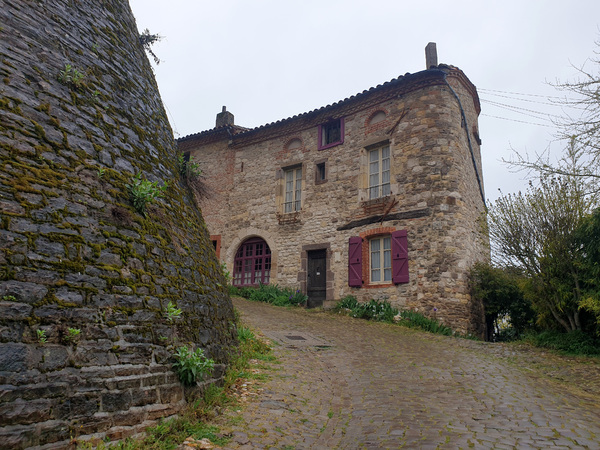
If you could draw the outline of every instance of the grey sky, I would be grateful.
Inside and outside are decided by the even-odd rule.
[[[561,114],[560,108],[538,103],[547,101],[543,97],[521,96],[504,92],[548,96],[561,95],[545,82],[572,79],[577,75],[571,64],[579,67],[599,49],[593,42],[600,38],[600,0],[439,1],[419,2],[392,0],[232,0],[228,1],[156,0],[130,0],[140,31],[147,28],[166,37],[152,48],[162,62],[155,70],[161,94],[177,138],[214,127],[216,115],[224,104],[235,116],[236,124],[249,127],[258,126],[301,113],[335,102],[408,72],[413,73],[425,69],[424,48],[428,42],[437,42],[439,62],[459,66],[478,88],[482,104],[480,127],[486,196],[495,200],[500,187],[505,194],[525,187],[524,174],[514,174],[498,160],[511,157],[510,147],[532,154],[546,150],[555,128],[535,125],[530,123],[552,124],[546,119],[522,114],[490,102],[552,114]],[[552,152],[560,152],[563,144],[555,142],[551,145]],[[586,67],[597,69],[589,61]]]

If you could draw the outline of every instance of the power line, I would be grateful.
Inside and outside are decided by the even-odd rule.
[[[482,103],[485,103],[502,108],[511,110],[520,114],[527,115],[540,119],[545,120],[543,117],[553,117],[559,119],[561,118],[561,116],[533,110],[519,107],[502,103],[492,101],[483,99],[481,99]],[[531,112],[532,114],[526,114]],[[531,115],[533,114],[537,115],[538,116]],[[541,115],[542,117],[536,117]]]
[[[547,124],[530,122],[516,119],[511,119],[503,117],[486,114],[480,114],[480,116],[482,116],[499,119],[509,121],[526,124],[540,126],[553,128],[553,126]]]

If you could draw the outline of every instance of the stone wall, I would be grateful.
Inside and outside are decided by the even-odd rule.
[[[484,202],[476,177],[482,177],[477,122],[479,104],[475,88],[459,69],[447,66],[405,76],[330,106],[231,136],[222,128],[179,139],[179,147],[200,162],[213,195],[201,203],[210,232],[221,239],[221,258],[232,271],[236,250],[247,237],[260,236],[267,242],[273,254],[272,283],[304,290],[306,286],[306,250],[327,249],[327,299],[330,303],[350,294],[365,302],[372,298],[388,300],[397,307],[416,309],[461,331],[483,335],[483,308],[471,299],[468,288],[468,270],[474,262],[489,257],[487,238],[481,226]],[[348,239],[353,236],[370,237],[404,229],[408,232],[410,282],[406,284],[352,288],[348,284]],[[389,142],[392,165],[391,196],[374,201],[368,199],[367,149],[380,142]],[[301,212],[287,215],[281,213],[282,169],[298,165],[303,167]],[[344,143],[321,151],[318,147],[318,126],[331,118],[344,117]],[[316,182],[316,164],[326,163],[326,182]]]
[[[83,439],[120,438],[137,433],[154,420],[176,414],[185,403],[183,389],[171,368],[173,347],[187,342],[202,347],[218,364],[213,376],[219,379],[234,341],[233,310],[203,219],[187,186],[179,179],[175,143],[127,1],[10,0],[0,10],[0,448],[61,448]],[[131,206],[127,187],[137,173],[159,185],[169,184],[164,197],[149,207],[145,217]],[[163,314],[169,301],[184,311],[181,319],[171,325]]]

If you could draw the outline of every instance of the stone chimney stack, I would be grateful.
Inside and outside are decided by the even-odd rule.
[[[226,106],[222,106],[222,112],[218,113],[216,117],[216,126],[217,128],[222,127],[228,125],[234,125],[234,115],[226,110]]]
[[[436,47],[436,43],[432,42],[431,42],[429,43],[428,43],[425,49],[426,61],[426,69],[429,69],[438,65],[437,51]]]

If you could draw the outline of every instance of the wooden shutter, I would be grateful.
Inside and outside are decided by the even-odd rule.
[[[407,283],[409,282],[408,251],[407,230],[399,230],[391,233],[392,243],[391,249],[392,251],[392,280],[394,284]]]
[[[362,277],[362,237],[350,237],[349,240],[348,272],[348,283],[350,287],[362,287],[363,282]]]

